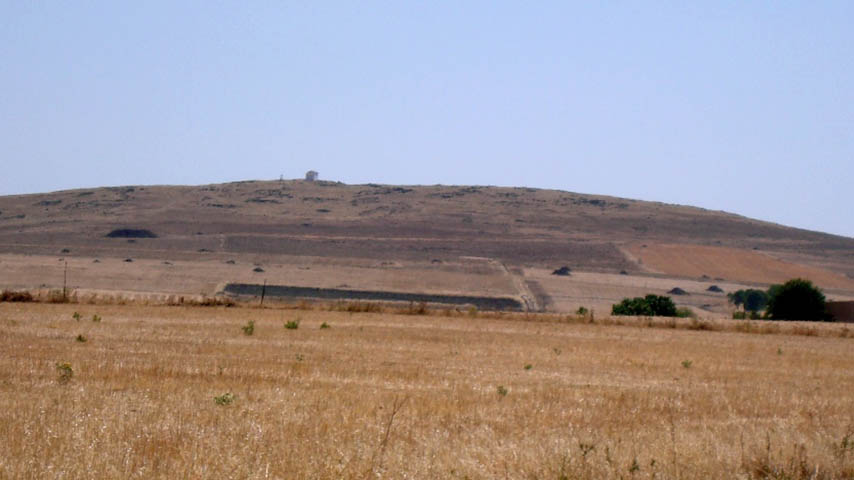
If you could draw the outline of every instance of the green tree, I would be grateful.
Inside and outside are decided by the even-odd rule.
[[[612,306],[612,315],[656,316],[677,316],[677,310],[675,305],[670,297],[650,294],[644,297],[626,298],[619,303]]]
[[[826,309],[826,299],[822,292],[808,280],[797,278],[788,281],[781,285],[774,285],[769,288],[769,298],[767,306],[767,313],[773,320],[807,320],[816,321],[829,319]]]
[[[767,292],[755,289],[748,289],[745,298],[744,307],[746,311],[757,312],[765,309],[767,305],[769,297]]]
[[[745,312],[757,312],[766,308],[769,296],[769,294],[764,291],[755,289],[743,289],[730,293],[727,296],[729,301],[738,308],[743,305]]]
[[[735,292],[728,293],[727,296],[729,302],[734,304],[738,310],[744,303],[744,290],[739,290]]]

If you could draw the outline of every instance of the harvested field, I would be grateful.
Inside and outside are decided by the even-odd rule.
[[[463,239],[440,237],[417,238],[373,237],[366,238],[313,236],[306,238],[265,235],[234,235],[226,238],[225,251],[236,253],[304,255],[332,258],[353,257],[375,259],[386,259],[391,258],[407,261],[426,261],[438,257],[455,259],[462,256],[480,256],[500,259],[509,262],[525,261],[538,263],[563,262],[569,261],[580,267],[591,269],[616,270],[634,267],[624,257],[618,248],[611,243],[558,241],[538,239],[506,239],[493,235]]]
[[[306,287],[400,291],[415,289],[428,294],[445,295],[463,294],[492,297],[514,296],[518,293],[511,279],[505,272],[486,261],[462,260],[440,264],[372,261],[355,259],[324,259],[315,257],[269,256],[232,260],[231,255],[196,259],[178,260],[160,251],[163,255],[159,259],[134,257],[133,263],[124,263],[124,257],[99,257],[97,264],[92,257],[66,257],[39,255],[0,254],[0,288],[62,288],[65,261],[68,261],[68,285],[73,289],[128,291],[195,295],[202,294],[213,295],[219,286],[226,283],[256,283],[265,279],[271,284],[282,284]],[[259,262],[263,272],[253,272]]]
[[[332,289],[273,285],[243,284],[227,284],[224,289],[225,294],[240,296],[260,296],[264,290],[269,297],[283,299],[355,300],[361,300],[387,302],[407,302],[452,305],[460,306],[465,305],[470,305],[479,309],[499,311],[505,310],[518,311],[522,310],[522,305],[518,300],[509,298],[482,297],[455,295],[434,295],[417,293]]]
[[[723,292],[709,292],[710,281],[667,278],[667,277],[611,274],[587,272],[574,272],[569,278],[552,275],[550,270],[532,268],[524,269],[525,278],[536,280],[550,299],[549,304],[554,311],[563,312],[574,312],[581,306],[603,313],[610,313],[612,305],[627,297],[643,296],[650,293],[665,296],[676,284],[691,295],[673,296],[673,300],[680,306],[689,307],[705,316],[713,317],[724,316],[729,317],[732,306],[728,304],[726,296]],[[734,291],[746,286],[742,284],[716,281],[724,291]]]
[[[628,248],[629,252],[641,261],[643,266],[656,272],[670,275],[697,278],[703,276],[726,278],[731,281],[750,282],[766,284],[781,283],[793,278],[808,278],[820,287],[828,289],[854,290],[854,279],[832,271],[810,266],[785,262],[765,253],[721,247],[679,244],[650,244],[645,246],[636,245]]]
[[[757,478],[854,478],[854,338],[680,330],[525,321],[522,314],[502,319],[281,310],[0,303],[0,396],[0,478]],[[251,337],[240,328],[254,321]],[[283,328],[285,322],[299,322],[296,329]]]

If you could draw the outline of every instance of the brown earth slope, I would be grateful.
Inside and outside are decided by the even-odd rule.
[[[267,278],[285,284],[451,293],[474,290],[493,295],[509,294],[539,298],[541,304],[560,291],[542,291],[538,282],[524,282],[525,268],[549,269],[568,264],[573,270],[636,276],[663,275],[677,278],[720,277],[732,282],[769,283],[802,271],[827,288],[854,293],[854,239],[786,227],[725,213],[690,207],[559,191],[504,187],[349,185],[331,182],[277,181],[249,181],[206,186],[135,186],[64,191],[43,194],[0,197],[0,286],[56,286],[57,271],[26,270],[27,256],[39,255],[47,265],[61,257],[77,263],[76,288],[101,288],[118,284],[127,289],[205,293],[225,281]],[[108,238],[107,233],[119,228],[150,230],[157,238]],[[773,275],[736,259],[760,258],[793,268],[778,270]],[[181,274],[141,272],[143,264],[165,271],[166,262],[181,268]],[[137,263],[116,266],[110,259],[134,259]],[[264,265],[264,275],[251,274],[253,264]]]

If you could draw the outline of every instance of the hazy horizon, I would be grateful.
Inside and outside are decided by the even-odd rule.
[[[854,238],[850,183],[854,176],[854,33],[854,3],[831,1],[809,4],[685,4],[676,2],[603,4],[478,2],[444,5],[326,2],[307,5],[148,2],[141,4],[90,3],[74,6],[12,2],[0,5],[0,89],[0,149],[3,159],[0,196],[116,185],[194,185],[255,179],[301,178],[307,169],[318,170],[322,179],[348,183],[496,185],[554,189],[694,206]]]

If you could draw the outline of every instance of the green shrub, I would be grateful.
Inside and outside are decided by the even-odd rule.
[[[255,325],[253,320],[249,320],[247,324],[245,326],[241,327],[244,334],[248,336],[254,335],[254,331]]]
[[[297,319],[295,320],[287,321],[284,325],[285,328],[294,330],[299,328],[300,321],[301,320]],[[323,328],[322,325],[321,328]],[[328,329],[328,324],[327,327]]]
[[[0,295],[0,302],[30,302],[34,301],[33,295],[28,292],[24,291],[19,292],[7,290],[4,290]]]
[[[228,392],[219,396],[215,396],[214,399],[215,403],[222,406],[229,405],[234,402],[236,398],[234,394]]]
[[[582,306],[581,306],[577,309],[576,314],[580,316],[584,316],[588,314],[590,312],[589,311],[586,307]]]
[[[509,393],[509,390],[505,387],[503,385],[499,385],[497,388],[497,394],[498,392],[499,396],[504,397]]]
[[[101,316],[94,314],[92,317],[92,321],[97,323],[101,321]]]
[[[76,341],[81,343],[85,343],[87,340],[87,339],[84,335],[80,334],[76,337]]]
[[[57,363],[56,368],[59,373],[58,381],[61,383],[65,383],[69,382],[72,378],[74,373],[72,366],[69,362],[65,362],[61,363]]]
[[[323,322],[320,326],[319,328],[322,329],[327,329],[331,328],[329,324],[327,322]]]
[[[79,321],[82,317],[80,313],[75,311],[72,316],[73,319],[77,321]]]
[[[756,312],[765,309],[769,299],[769,294],[764,291],[755,289],[742,289],[728,294],[727,295],[729,302],[734,304],[737,308],[743,306],[745,311]]]
[[[808,280],[798,278],[790,280],[782,285],[774,285],[769,288],[769,298],[767,308],[767,315],[774,320],[806,320],[810,321],[831,320],[826,310],[826,300],[824,294]]]
[[[676,306],[669,297],[650,294],[644,297],[626,298],[619,303],[612,306],[612,315],[651,316],[661,316],[672,317],[677,315]]]
[[[697,318],[697,314],[692,310],[690,308],[684,307],[679,307],[681,308],[677,308],[675,316],[681,318]]]

